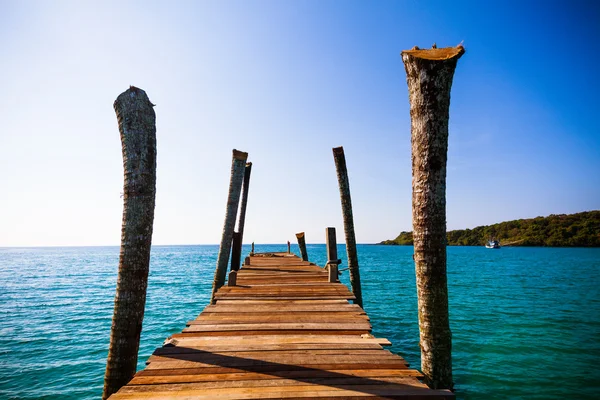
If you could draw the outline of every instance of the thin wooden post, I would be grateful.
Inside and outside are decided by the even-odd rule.
[[[337,253],[336,230],[334,227],[327,227],[326,230],[326,242],[327,256],[328,260],[325,266],[329,271],[329,282],[338,282],[338,265],[342,262],[338,258]]]
[[[235,271],[239,270],[241,257],[241,232],[234,232],[233,235],[232,245],[231,258],[231,271]]]
[[[291,245],[290,241],[287,241],[287,253],[290,254],[291,252]]]
[[[336,231],[335,227],[327,227],[326,230],[326,239],[327,259],[328,257],[327,263],[334,260],[337,260],[337,250],[336,235]]]
[[[330,283],[334,283],[338,282],[338,265],[334,263],[330,263],[328,273],[329,271],[328,280]]]
[[[236,286],[237,276],[237,270],[232,270],[234,271],[230,271],[228,278],[228,286]]]
[[[348,175],[345,157],[343,147],[332,148],[335,163],[339,187],[343,217],[348,267],[352,290],[355,297],[354,303],[363,308],[361,284],[355,234],[353,218],[353,214]]]
[[[301,255],[301,257],[303,261],[309,261],[307,253],[307,251],[305,239],[305,233],[303,232],[299,232],[301,233],[296,233],[296,236],[298,243]]]
[[[247,162],[245,168],[242,189],[242,195],[240,207],[240,212],[238,222],[238,227],[239,237],[236,243],[236,239],[234,236],[234,242],[232,250],[232,255],[231,270],[239,270],[242,250],[243,238],[245,224],[245,220],[248,197],[249,189],[249,185],[252,166],[252,162]],[[235,253],[236,257],[233,257]]]
[[[250,255],[253,255],[255,251],[255,246],[254,242],[252,242],[251,247],[251,251]]]
[[[435,389],[452,389],[451,333],[449,324],[446,264],[446,174],[450,94],[454,72],[459,58],[464,54],[464,47],[460,46],[452,48],[420,50],[416,47],[401,53],[407,76],[411,121],[412,167],[412,198],[414,254],[418,300],[421,358],[421,367],[428,385]]]
[[[106,399],[131,380],[136,371],[140,338],[144,314],[149,266],[155,204],[156,184],[156,131],[154,106],[144,91],[132,86],[118,97],[114,103],[121,137],[124,172],[123,211],[118,276],[110,341],[102,398]]]
[[[244,176],[245,166],[248,154],[234,149],[233,152],[230,182],[226,212],[220,247],[217,262],[213,283],[213,287],[211,297],[211,304],[215,303],[215,295],[218,289],[224,285],[227,272],[227,267],[231,250],[233,236],[243,180]]]

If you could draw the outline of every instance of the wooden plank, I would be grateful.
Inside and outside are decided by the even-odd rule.
[[[232,287],[224,286],[218,292],[222,297],[226,297],[226,295],[245,295],[256,296],[262,294],[269,294],[292,295],[297,294],[304,295],[321,296],[338,295],[342,296],[350,293],[348,289],[336,288],[332,288],[317,290],[313,288],[297,285],[294,287],[288,287],[284,288],[278,287],[255,287],[250,289],[242,286],[230,286]]]
[[[334,370],[343,372],[347,370],[391,370],[399,371],[404,370],[417,372],[418,371],[408,369],[406,364],[387,365],[370,363],[362,364],[315,364],[307,368],[303,366],[295,365],[280,365],[271,363],[271,364],[237,367],[224,367],[204,368],[196,366],[195,368],[157,368],[151,369],[147,368],[137,373],[136,376],[161,376],[184,375],[224,374],[256,373],[280,376],[289,372],[300,373],[305,373],[308,371],[327,371]],[[164,364],[166,366],[173,364]]]
[[[245,277],[254,277],[263,279],[267,277],[286,278],[298,278],[313,277],[320,278],[326,275],[326,270],[315,271],[317,270],[301,270],[297,269],[281,270],[271,269],[269,270],[255,270],[250,272],[245,270],[240,271],[241,275]]]
[[[383,345],[392,345],[387,339],[368,337],[363,337],[356,335],[263,335],[259,334],[251,337],[243,336],[229,336],[197,337],[183,336],[174,340],[174,345],[185,346],[204,346],[230,344],[232,345],[253,344],[349,344],[372,343]]]
[[[274,302],[271,304],[258,304],[245,306],[240,304],[239,306],[233,305],[227,305],[221,306],[218,301],[216,305],[207,306],[204,311],[219,313],[230,313],[253,312],[275,312],[279,311],[284,312],[299,312],[312,311],[316,312],[320,311],[333,312],[341,312],[350,311],[365,312],[357,305],[349,304],[343,305],[341,304],[337,305],[324,304],[320,306],[318,305],[306,304],[308,305],[298,304],[289,305],[285,304],[278,304]]]
[[[253,266],[252,264],[245,266],[240,270],[246,273],[254,273],[264,271],[270,272],[287,271],[291,273],[304,272],[308,272],[319,273],[325,270],[317,266],[311,265],[278,265],[274,263],[270,264],[260,265],[254,264]]]
[[[352,295],[345,296],[335,295],[326,296],[306,295],[301,294],[293,296],[288,294],[284,296],[272,295],[259,295],[255,296],[249,295],[228,295],[227,299],[238,299],[242,300],[256,298],[256,297],[265,298],[270,298],[274,300],[286,300],[299,298],[310,299],[330,298],[339,299],[344,299],[353,300],[356,298]],[[217,300],[227,295],[220,295],[216,295]]]
[[[284,273],[290,275],[315,274],[315,275],[322,274],[325,270],[312,266],[278,266],[274,264],[273,265],[260,267],[254,266],[247,266],[243,267],[240,271],[247,275],[254,274],[271,274]]]
[[[235,289],[226,291],[222,290],[218,291],[220,297],[225,298],[234,299],[241,296],[254,299],[259,298],[259,299],[263,296],[268,296],[289,297],[292,299],[296,297],[324,298],[345,299],[354,295],[347,290],[336,290],[338,289],[318,291],[299,289],[291,290],[267,289],[263,290],[255,289],[250,291],[248,290],[238,290],[234,287],[228,288],[226,289]]]
[[[295,335],[302,333],[309,335],[361,335],[370,333],[370,330],[363,329],[345,330],[298,330],[292,329],[288,330],[280,329],[274,330],[252,330],[240,331],[236,330],[226,331],[191,331],[170,335],[174,338],[185,337],[220,336],[237,336],[241,335],[252,336],[261,334],[268,335]]]
[[[202,312],[196,319],[204,318],[205,319],[213,318],[223,320],[223,319],[246,318],[251,318],[263,316],[299,316],[297,317],[306,316],[304,317],[315,315],[318,317],[328,317],[334,319],[346,318],[369,319],[368,315],[363,312],[355,311],[295,311],[291,309],[287,311],[264,311],[254,312],[250,311],[242,312],[231,312],[227,313],[211,312]]]
[[[246,291],[258,291],[266,288],[270,289],[287,290],[296,290],[300,289],[324,291],[331,290],[349,290],[344,284],[340,283],[303,283],[299,284],[285,283],[276,283],[278,284],[266,285],[256,285],[234,286],[229,287],[225,286],[220,289],[225,292]]]
[[[252,287],[274,288],[279,285],[274,283],[269,280],[263,279],[252,279],[244,278],[238,281],[238,285],[241,287],[254,286]],[[313,278],[309,279],[282,279],[274,278],[280,283],[284,283],[291,286],[303,287],[301,286],[320,284],[319,280]]]
[[[307,271],[309,270],[301,271],[296,270],[294,271],[289,271],[281,270],[277,271],[273,270],[264,270],[262,271],[258,270],[250,272],[244,270],[239,272],[240,276],[244,277],[248,279],[257,279],[266,280],[269,278],[277,278],[275,279],[269,279],[273,284],[277,283],[276,279],[308,279],[312,278],[320,279],[328,275],[326,271]]]
[[[323,300],[285,300],[278,303],[282,305],[305,304],[309,305],[338,304],[351,304],[344,300],[331,300],[325,299]],[[222,305],[228,305],[251,304],[272,304],[272,302],[265,300],[248,300],[244,301],[223,299],[217,304]]]
[[[346,298],[321,298],[324,302],[319,305],[319,299],[295,298],[283,299],[274,301],[273,299],[261,297],[242,299],[231,299],[227,296],[235,296],[230,294],[219,300],[215,305],[207,305],[203,311],[229,309],[233,307],[250,311],[271,310],[277,308],[284,310],[293,309],[308,311],[316,311],[320,310],[329,311],[353,311],[361,313],[366,312],[356,304],[350,303]],[[225,299],[229,303],[222,303]],[[335,303],[332,301],[340,301],[340,303]]]
[[[297,283],[300,284],[308,284],[319,285],[327,283],[324,279],[328,277],[324,274],[297,274],[293,275],[271,274],[240,274],[238,277],[245,281],[257,281],[261,285],[268,285],[289,284]]]
[[[133,393],[119,392],[115,395],[115,399],[129,399],[133,398],[154,399],[179,399],[184,398],[205,399],[221,399],[225,400],[242,399],[310,398],[329,397],[347,398],[351,396],[363,397],[382,396],[404,396],[401,398],[416,398],[406,396],[418,396],[422,398],[437,396],[454,396],[448,391],[435,391],[421,387],[413,387],[403,384],[386,383],[377,385],[344,385],[315,387],[315,385],[279,386],[232,388],[220,388],[197,390],[191,390],[163,391],[158,388],[150,392]]]
[[[346,318],[350,318],[369,319],[365,312],[353,311],[295,311],[293,309],[286,311],[272,311],[254,312],[250,311],[244,312],[232,312],[228,313],[208,312],[202,312],[197,319],[203,318],[206,319],[211,318],[222,319],[251,318],[259,316],[308,316],[315,315],[323,317],[328,317],[333,319]]]
[[[218,291],[220,297],[234,299],[239,296],[253,298],[260,298],[264,296],[291,297],[291,298],[298,297],[325,298],[345,299],[354,295],[346,290],[328,290],[324,291],[304,290],[283,290],[273,289],[261,290],[255,289],[251,291],[244,290]],[[232,287],[230,289],[236,289],[238,288]]]
[[[238,351],[220,352],[213,350],[209,351],[203,350],[185,349],[189,351],[176,353],[170,352],[152,355],[147,362],[160,361],[183,360],[197,360],[201,361],[239,358],[257,360],[292,359],[295,363],[306,357],[312,357],[317,360],[322,356],[351,356],[357,359],[364,359],[374,357],[385,359],[404,360],[399,356],[382,349],[287,349],[268,351]]]
[[[223,360],[220,364],[196,362],[192,361],[178,360],[159,362],[152,362],[146,365],[146,370],[196,369],[215,370],[206,373],[216,373],[216,369],[221,368],[235,368],[247,371],[261,372],[274,371],[304,368],[325,369],[342,369],[347,368],[351,369],[400,368],[407,368],[407,364],[401,361],[389,359],[377,360],[368,359],[364,360],[349,359],[349,357],[336,359],[329,357],[329,360],[306,360],[301,364],[297,364],[281,362],[276,362],[260,360],[245,360],[241,359]]]
[[[336,349],[373,350],[378,350],[382,349],[381,345],[377,343],[310,343],[276,344],[262,344],[250,343],[248,344],[235,345],[231,344],[190,346],[170,346],[158,348],[154,351],[155,355],[184,353],[197,351],[201,350],[215,352],[263,351],[264,352],[284,350],[317,350]]]
[[[274,285],[282,283],[289,283],[289,281],[298,280],[302,283],[312,283],[309,281],[314,280],[313,284],[318,285],[324,283],[322,279],[327,276],[323,273],[305,272],[296,272],[292,273],[282,272],[258,272],[254,273],[240,273],[240,277],[249,280],[257,280],[265,282],[263,283]]]
[[[358,315],[343,315],[335,316],[314,314],[310,315],[303,314],[297,315],[270,315],[266,312],[258,315],[246,315],[232,314],[235,316],[228,316],[229,314],[218,314],[219,316],[199,316],[197,319],[186,322],[188,326],[195,325],[206,325],[223,323],[224,324],[242,324],[265,323],[317,323],[321,322],[342,323],[368,322],[368,317]]]
[[[151,355],[147,361],[149,368],[159,369],[164,368],[168,369],[175,368],[170,365],[177,365],[177,368],[197,368],[201,367],[205,368],[222,367],[240,367],[258,365],[294,365],[309,366],[315,364],[333,363],[348,364],[360,363],[363,364],[373,363],[384,364],[398,364],[407,365],[406,361],[399,356],[391,355],[378,355],[332,354],[319,354],[315,355],[297,354],[279,354],[279,352],[251,352],[254,354],[243,357],[229,355],[234,353],[215,354],[208,352],[202,353],[178,354],[161,356]]]
[[[195,320],[191,320],[186,323],[187,327],[199,325],[217,325],[221,324],[234,325],[263,324],[289,324],[293,323],[310,324],[320,324],[324,323],[333,324],[352,324],[360,322],[369,323],[369,320],[365,318],[338,318],[311,316],[306,316],[295,318],[292,316],[269,316],[265,315],[251,318],[246,318],[241,320],[213,318],[199,318]]]
[[[360,322],[369,323],[369,319],[367,315],[345,316],[330,316],[308,315],[301,313],[289,313],[292,315],[270,315],[267,313],[260,313],[256,314],[216,314],[220,316],[213,316],[209,317],[200,315],[197,319],[188,321],[186,326],[199,325],[228,324],[245,324],[268,323],[351,323]]]
[[[180,370],[168,371],[175,373],[158,375],[156,372],[167,372],[167,370],[152,371],[152,374],[148,374],[138,373],[129,384],[131,385],[144,384],[186,383],[198,382],[253,380],[270,380],[276,377],[282,379],[294,379],[294,380],[335,378],[340,376],[373,378],[398,377],[408,377],[423,378],[422,374],[415,370],[407,369],[371,369],[325,370],[305,369],[303,370],[279,371],[272,373],[243,372],[237,373],[207,374],[179,374]]]
[[[184,329],[183,332],[206,332],[229,331],[243,330],[248,331],[279,330],[308,330],[312,331],[327,330],[371,330],[371,325],[366,322],[357,322],[355,323],[281,323],[229,324],[199,325],[193,325]]]
[[[298,386],[321,385],[329,386],[352,385],[380,385],[390,383],[400,384],[413,387],[427,388],[427,386],[411,376],[392,376],[366,377],[348,376],[341,374],[338,376],[319,378],[273,379],[256,379],[250,380],[244,379],[243,375],[237,380],[220,380],[216,379],[212,381],[177,383],[163,383],[158,390],[165,391],[198,390],[220,388],[239,388],[262,387]],[[134,393],[151,392],[157,390],[156,383],[151,384],[142,384],[132,385],[123,389],[121,393]]]
[[[322,348],[313,348],[314,344],[299,346],[296,348],[284,347],[292,345],[287,344],[278,349],[272,349],[271,351],[255,350],[250,350],[234,351],[229,348],[223,352],[213,349],[207,350],[188,347],[180,347],[176,346],[159,348],[155,350],[154,355],[188,354],[204,356],[204,355],[215,356],[240,357],[244,358],[251,357],[259,357],[263,355],[275,356],[288,355],[335,355],[378,356],[401,357],[391,352],[383,349],[378,345],[369,345],[364,348],[359,348],[357,344],[348,344],[343,348],[339,348],[333,344]]]
[[[227,290],[219,289],[218,293],[223,298],[228,298],[228,296],[249,296],[252,298],[260,297],[262,295],[295,296],[308,296],[320,298],[328,298],[328,296],[337,296],[342,299],[346,296],[350,296],[353,294],[346,289],[332,289],[322,290],[306,289],[299,286],[296,288],[262,288],[246,289],[242,287],[223,287]]]

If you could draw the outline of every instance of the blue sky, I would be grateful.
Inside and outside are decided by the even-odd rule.
[[[399,52],[414,46],[454,46],[463,41],[467,51],[459,62],[452,89],[447,190],[447,229],[459,229],[519,218],[600,209],[600,143],[599,102],[600,6],[594,1],[491,2],[399,1],[388,2],[322,1],[158,2],[0,1],[0,246],[75,245],[119,245],[123,182],[120,139],[112,103],[130,84],[144,89],[157,107],[158,173],[154,244],[218,243],[223,223],[232,148],[248,151],[253,168],[244,242],[279,243],[294,239],[293,233],[306,230],[308,242],[324,242],[324,227],[337,226],[339,241],[343,240],[340,202],[331,148],[343,145],[347,157],[358,242],[370,243],[394,237],[402,230],[411,230],[410,118],[405,73]]]

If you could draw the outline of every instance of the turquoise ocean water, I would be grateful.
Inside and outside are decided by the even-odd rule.
[[[499,250],[469,247],[448,247],[448,270],[451,324],[453,333],[453,360],[457,397],[467,399],[597,399],[600,391],[600,249],[503,248]],[[101,395],[113,308],[119,247],[79,247],[75,248],[0,248],[0,399],[96,399]],[[152,248],[151,269],[138,368],[169,334],[178,332],[208,304],[218,246],[156,246]],[[400,354],[414,367],[420,367],[414,270],[411,247],[360,245],[358,250],[365,307],[372,320],[374,335],[392,340],[391,350]],[[309,259],[321,265],[325,262],[325,245],[308,245]],[[284,245],[258,245],[256,251],[283,251]],[[339,255],[345,254],[344,246],[339,246]],[[344,272],[343,281],[348,282],[348,273]],[[244,245],[244,255],[250,250]]]

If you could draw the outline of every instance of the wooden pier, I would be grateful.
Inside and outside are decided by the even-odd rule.
[[[215,295],[215,305],[210,305],[180,333],[174,335],[148,359],[146,368],[138,372],[130,382],[109,398],[114,399],[295,399],[314,398],[356,399],[364,397],[394,399],[451,399],[455,396],[447,390],[431,390],[419,380],[421,374],[408,366],[405,359],[382,348],[391,342],[371,336],[371,324],[364,310],[348,301],[355,297],[342,283],[330,283],[327,271],[290,253],[255,254],[237,273],[236,286],[222,286]]]

